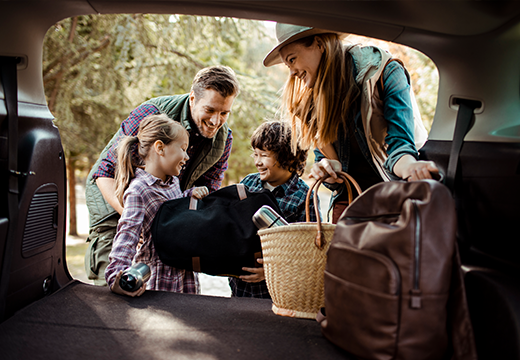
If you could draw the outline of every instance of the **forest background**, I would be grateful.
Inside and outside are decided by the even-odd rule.
[[[223,186],[238,182],[246,175],[256,171],[250,156],[250,135],[261,122],[277,118],[277,112],[280,102],[280,91],[289,73],[285,65],[266,68],[262,65],[263,56],[277,43],[273,23],[232,18],[145,14],[127,14],[123,15],[101,15],[79,16],[63,20],[49,29],[44,42],[43,57],[43,79],[49,109],[55,117],[54,123],[59,128],[66,157],[69,195],[69,235],[77,235],[76,214],[76,182],[83,182],[100,153],[132,109],[146,100],[157,96],[188,93],[194,76],[198,70],[211,65],[220,64],[229,66],[237,73],[242,91],[235,101],[232,114],[228,121],[233,132],[233,146]],[[345,41],[382,47],[404,62],[411,75],[413,87],[425,127],[430,130],[437,98],[438,74],[434,63],[421,53],[404,46],[350,34]],[[312,164],[314,157],[310,150],[308,164]]]

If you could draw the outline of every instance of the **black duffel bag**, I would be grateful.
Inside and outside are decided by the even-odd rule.
[[[225,187],[210,194],[201,200],[187,197],[167,201],[161,205],[154,219],[152,226],[152,239],[160,260],[165,264],[176,268],[201,272],[212,275],[220,275],[237,276],[250,273],[243,271],[241,267],[257,267],[262,266],[255,260],[261,256],[261,244],[256,227],[252,220],[254,214],[262,205],[268,205],[281,215],[277,201],[270,191],[250,192],[242,183]]]

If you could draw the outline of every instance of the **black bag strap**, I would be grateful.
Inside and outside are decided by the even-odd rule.
[[[474,110],[482,106],[480,101],[459,98],[454,102],[459,106],[448,164],[447,172],[444,184],[449,188],[455,201],[458,218],[458,234],[459,250],[462,258],[464,258],[470,249],[471,245],[463,219],[465,215],[465,203],[459,195],[462,182],[462,177],[458,166],[460,153],[462,149],[465,137],[471,128],[474,120]]]
[[[466,233],[466,229],[461,221],[465,213],[463,201],[456,195],[461,183],[462,176],[458,170],[458,165],[460,153],[462,149],[465,137],[471,128],[474,122],[474,113],[476,109],[482,106],[480,101],[459,98],[455,101],[459,105],[446,176],[445,184],[451,191],[455,201],[458,217],[458,234],[460,245],[460,250],[456,241],[455,246],[452,279],[448,304],[448,314],[454,354],[452,359],[476,359],[477,357],[473,331],[471,324],[465,291],[464,281],[461,268],[462,265],[460,256],[466,253],[471,245],[468,237]]]
[[[238,194],[239,200],[243,200],[247,198],[247,193],[244,184],[239,183],[235,185]],[[189,210],[197,210],[198,205],[198,201],[195,197],[191,196],[189,206]]]
[[[459,157],[465,137],[472,125],[474,116],[474,110],[482,105],[479,101],[464,99],[458,99],[457,103],[459,106],[451,149],[450,154],[445,184],[452,192],[453,196],[455,196],[455,189]]]
[[[16,230],[18,223],[19,208],[18,203],[18,177],[19,173],[18,168],[18,114],[17,81],[17,57],[10,57],[0,56],[0,73],[3,86],[5,100],[7,113],[8,141],[8,174],[9,179],[8,184],[8,204],[9,224],[4,255],[0,280],[0,321],[5,320],[5,309],[8,285],[11,268],[11,262],[14,245],[16,237]]]

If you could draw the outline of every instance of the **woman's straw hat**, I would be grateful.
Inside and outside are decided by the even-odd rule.
[[[341,39],[348,35],[333,31],[289,24],[277,23],[276,26],[276,35],[279,43],[267,54],[263,61],[264,66],[269,67],[282,62],[279,55],[279,51],[282,47],[295,41],[309,36],[327,33],[337,33]]]

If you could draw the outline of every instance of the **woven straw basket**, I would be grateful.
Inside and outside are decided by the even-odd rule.
[[[324,306],[324,271],[327,258],[326,254],[333,236],[336,225],[327,223],[322,224],[319,216],[317,192],[323,178],[313,184],[308,192],[306,200],[306,223],[293,223],[289,225],[259,230],[258,234],[261,240],[264,265],[264,271],[268,289],[273,302],[272,310],[275,314],[284,316],[315,319],[320,308]],[[349,180],[355,187],[359,194],[361,191],[358,185],[350,175],[342,172],[338,174],[345,180],[350,202],[352,198],[352,192]],[[314,188],[314,201],[317,218],[317,223],[310,223],[309,210],[310,196]]]

